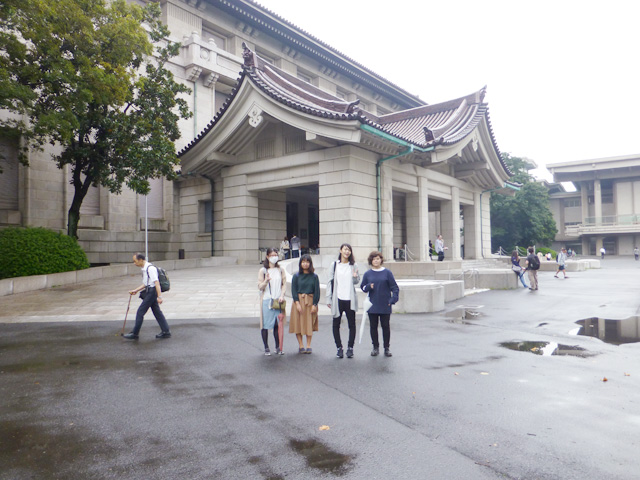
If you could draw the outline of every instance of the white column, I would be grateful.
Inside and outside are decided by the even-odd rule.
[[[257,195],[247,190],[247,175],[239,175],[223,178],[224,187],[223,212],[223,233],[224,237],[223,244],[224,255],[236,257],[241,264],[256,264],[260,261],[258,257],[259,239],[259,225],[258,218],[259,214],[258,199]]]
[[[600,180],[594,180],[594,203],[595,209],[596,225],[600,225],[602,222],[602,205],[601,188],[601,184]]]
[[[482,226],[482,213],[480,203],[480,193],[474,193],[474,205],[463,206],[464,216],[464,222],[465,258],[470,259],[477,259],[482,258],[482,248],[481,244]]]
[[[407,239],[408,247],[419,261],[425,261],[429,259],[428,252],[429,230],[428,193],[428,180],[424,177],[418,177],[418,192],[407,195],[406,213],[407,225]]]
[[[452,259],[460,259],[460,216],[459,187],[451,187],[451,201],[441,201],[441,222],[443,239],[445,244],[449,249],[445,254],[445,258]]]

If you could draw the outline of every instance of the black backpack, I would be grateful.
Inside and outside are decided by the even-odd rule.
[[[149,264],[157,269],[158,275],[158,280],[161,288],[161,292],[165,292],[170,290],[170,281],[166,271],[162,267],[158,267],[152,264]]]
[[[538,270],[540,267],[540,261],[538,256],[533,254],[529,260],[530,263],[529,268],[532,270]]]

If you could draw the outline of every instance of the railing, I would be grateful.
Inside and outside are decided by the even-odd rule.
[[[583,224],[565,226],[565,235],[569,237],[576,237],[582,234],[589,233],[600,233],[604,234],[609,233],[640,232],[640,215],[634,214],[628,214],[626,215],[612,215],[597,217],[585,217]]]

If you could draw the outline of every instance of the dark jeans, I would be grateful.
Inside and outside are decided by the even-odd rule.
[[[342,314],[344,312],[348,322],[349,333],[348,348],[353,348],[355,342],[356,332],[356,311],[351,310],[350,301],[346,300],[338,300],[339,312],[339,316],[333,318],[333,332],[335,343],[337,348],[342,348],[342,345],[340,333],[340,329]]]
[[[438,255],[438,261],[443,261],[445,256],[444,252],[439,252]]]
[[[300,257],[300,250],[292,250],[292,258],[296,258]]]
[[[138,335],[140,331],[143,322],[144,316],[151,307],[151,309],[163,333],[164,332],[170,332],[169,326],[164,315],[160,309],[157,299],[157,292],[155,287],[146,289],[146,295],[138,309],[134,328],[133,328],[132,333]]]
[[[372,343],[374,348],[379,348],[378,327],[378,323],[380,323],[382,328],[383,336],[383,345],[385,349],[389,348],[390,342],[390,314],[377,314],[369,313],[370,327],[370,332]]]

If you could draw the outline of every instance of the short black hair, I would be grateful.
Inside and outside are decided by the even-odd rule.
[[[134,254],[134,255],[137,260],[146,260],[146,258],[144,254],[138,252]]]

